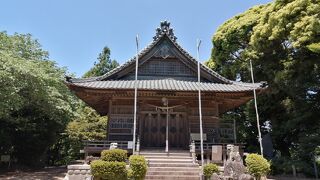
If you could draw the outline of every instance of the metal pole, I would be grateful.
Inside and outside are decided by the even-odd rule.
[[[318,171],[317,166],[316,157],[314,153],[313,156],[313,163],[315,175],[315,178],[318,179]]]
[[[134,116],[133,133],[133,154],[135,153],[136,139],[136,129],[137,113],[137,85],[138,87],[137,83],[139,82],[137,82],[138,78],[137,80],[138,72],[138,57],[139,49],[138,38],[138,34],[136,37],[136,52],[137,50],[136,59],[135,76],[134,89],[135,87],[134,92]]]
[[[237,143],[237,139],[236,130],[236,121],[237,120],[233,119],[233,123],[234,137],[234,143]]]
[[[168,139],[169,133],[169,126],[168,128],[169,124],[169,120],[168,105],[168,99],[166,103],[167,105],[167,113],[166,117],[167,115],[166,120],[166,147],[165,152],[168,153],[169,143]]]
[[[200,85],[201,85],[200,81],[201,83],[200,74],[200,65],[199,54],[199,50],[201,42],[201,40],[197,40],[197,53],[198,69],[198,89],[199,105],[199,110],[200,126],[200,138],[201,154],[201,161],[202,169],[204,164],[204,160],[203,143],[203,135],[202,118],[202,114],[201,97],[201,90]]]
[[[256,92],[256,88],[254,87],[253,91],[254,95],[255,108],[256,114],[257,125],[258,131],[259,144],[260,144],[261,155],[263,156],[263,148],[262,143],[261,132],[260,127],[259,116],[257,104]],[[250,65],[251,73],[252,83],[254,86],[254,78],[252,65],[251,58],[250,60]]]

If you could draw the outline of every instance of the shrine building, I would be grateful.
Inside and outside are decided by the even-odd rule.
[[[220,122],[219,115],[240,106],[253,98],[253,90],[256,89],[257,95],[266,89],[266,83],[246,83],[233,81],[225,78],[201,63],[200,68],[201,83],[198,85],[197,70],[197,60],[181,47],[178,43],[169,22],[165,21],[156,30],[156,34],[150,44],[138,53],[137,108],[137,121],[136,138],[140,144],[140,149],[165,148],[166,144],[166,138],[168,138],[169,150],[174,149],[188,149],[191,141],[196,141],[198,145],[200,132],[198,98],[198,89],[201,89],[204,149],[214,144],[235,143],[235,130],[234,122]],[[107,139],[94,147],[108,147],[110,142],[117,142],[121,147],[129,149],[133,139],[135,72],[136,57],[133,58],[102,76],[81,79],[73,78],[67,78],[66,84],[77,96],[101,115],[108,115],[108,122]],[[168,130],[168,137],[165,134]]]

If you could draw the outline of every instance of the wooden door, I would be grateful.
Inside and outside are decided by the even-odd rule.
[[[187,134],[187,122],[184,114],[170,114],[169,117],[169,142],[170,148],[183,149],[187,148],[188,144],[187,139],[188,135]]]
[[[141,131],[142,136],[141,139],[141,143],[142,147],[165,147],[165,131],[166,121],[163,121],[162,116],[158,113],[151,113],[143,116],[141,127],[142,133]]]
[[[165,147],[166,133],[166,123],[167,113],[151,113],[149,114],[145,114],[143,117],[140,128],[141,128],[141,143],[142,147],[163,148]],[[186,118],[184,114],[170,113],[169,116],[169,148],[184,149],[188,147],[188,143],[187,139],[188,135],[187,127]]]

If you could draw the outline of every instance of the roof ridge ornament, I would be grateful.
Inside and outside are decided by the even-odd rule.
[[[167,35],[171,40],[175,42],[177,38],[174,34],[174,32],[173,34],[174,29],[170,27],[170,22],[166,20],[165,21],[161,21],[160,24],[160,28],[159,26],[156,30],[156,35],[153,37],[154,41],[158,40],[163,34],[167,34]]]

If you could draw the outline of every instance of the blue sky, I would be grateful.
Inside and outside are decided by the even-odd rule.
[[[135,37],[138,33],[140,37],[140,50],[151,42],[157,28],[162,20],[166,20],[170,21],[175,33],[178,38],[177,42],[194,56],[196,55],[196,38],[202,39],[200,54],[200,59],[203,61],[209,59],[212,46],[211,39],[215,31],[223,22],[255,5],[264,4],[272,1],[270,0],[244,0],[240,1],[230,0],[175,0],[163,0],[159,1],[145,0],[59,0],[50,1],[36,0],[5,0],[1,2],[0,19],[0,31],[6,31],[10,34],[15,32],[32,34],[50,54],[50,59],[54,60],[61,66],[67,67],[70,72],[80,76],[91,67],[104,46],[108,46],[111,50],[111,58],[117,60],[121,64],[135,55]]]

